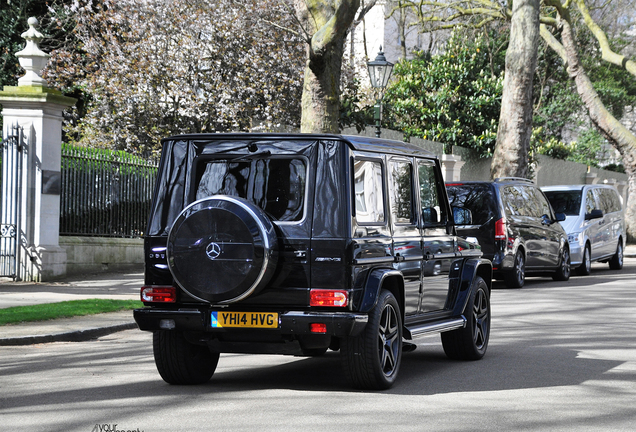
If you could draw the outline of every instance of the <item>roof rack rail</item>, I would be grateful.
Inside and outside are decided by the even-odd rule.
[[[495,178],[494,180],[495,182],[510,181],[518,181],[525,182],[529,183],[534,184],[534,181],[530,179],[523,178],[517,177],[502,177],[500,178]]]

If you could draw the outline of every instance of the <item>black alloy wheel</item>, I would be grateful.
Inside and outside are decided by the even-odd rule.
[[[358,388],[380,390],[387,389],[393,385],[397,377],[401,362],[402,350],[402,316],[397,301],[392,293],[382,289],[376,306],[369,315],[369,321],[362,333],[356,336],[344,338],[341,344],[341,356],[345,375],[352,386]]]
[[[466,307],[465,315],[467,322],[464,328],[442,333],[441,336],[443,347],[446,354],[449,358],[457,360],[479,360],[484,356],[488,345],[491,322],[491,318],[489,292],[487,284],[481,277],[477,276],[473,283],[472,292]]]

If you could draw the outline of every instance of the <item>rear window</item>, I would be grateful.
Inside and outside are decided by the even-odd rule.
[[[273,220],[290,222],[299,221],[303,218],[305,195],[306,173],[306,162],[299,158],[270,158],[266,159],[241,160],[237,161],[224,159],[202,160],[197,164],[196,193],[196,200],[219,194],[240,197],[248,200],[264,210]]]
[[[604,188],[599,189],[595,189],[595,191],[602,210],[605,214],[608,213],[620,211],[622,210],[622,206],[619,198],[615,190]]]
[[[456,207],[465,208],[471,211],[474,225],[481,225],[487,223],[491,219],[495,219],[497,206],[494,194],[491,188],[488,184],[476,184],[472,185],[451,185],[447,186],[449,201],[452,207]]]
[[[384,194],[382,182],[383,176],[382,164],[378,161],[364,160],[356,160],[354,164],[355,209],[356,219],[359,224],[383,224],[385,219],[384,204]]]
[[[575,216],[580,214],[581,203],[582,199],[582,190],[576,190],[574,191],[545,191],[544,193],[547,197],[553,209],[557,213],[564,213],[568,216]]]

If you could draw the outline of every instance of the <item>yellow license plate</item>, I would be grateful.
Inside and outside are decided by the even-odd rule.
[[[278,313],[258,312],[245,312],[213,311],[211,314],[211,327],[216,328],[278,328]]]

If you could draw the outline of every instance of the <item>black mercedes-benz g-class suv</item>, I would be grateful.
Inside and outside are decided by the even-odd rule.
[[[491,262],[481,258],[481,252],[457,236],[437,157],[426,151],[402,142],[350,136],[289,134],[200,134],[176,136],[163,140],[163,150],[145,243],[145,286],[140,290],[144,308],[133,311],[140,330],[152,331],[155,362],[164,381],[174,384],[206,383],[215,371],[220,353],[272,353],[315,356],[329,350],[340,350],[345,376],[354,387],[385,390],[396,381],[403,352],[416,347],[409,341],[432,332],[442,332],[443,349],[451,359],[479,360],[487,349],[490,327]],[[470,218],[470,211],[455,209],[463,221]]]

